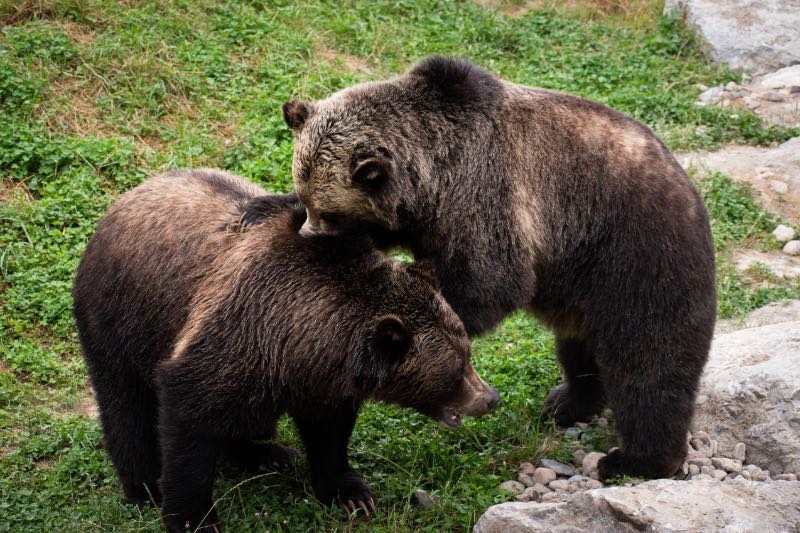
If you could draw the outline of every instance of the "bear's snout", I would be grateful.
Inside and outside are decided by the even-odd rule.
[[[499,392],[479,376],[469,363],[465,371],[460,390],[455,399],[443,409],[440,420],[446,427],[460,427],[462,416],[479,417],[493,410],[500,402]]]

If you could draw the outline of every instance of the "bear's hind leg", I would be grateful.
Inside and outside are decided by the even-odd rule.
[[[558,425],[564,427],[569,426],[577,422],[588,422],[592,416],[600,412],[605,404],[605,395],[602,382],[596,362],[585,341],[575,338],[557,338],[556,343],[558,358],[564,374],[564,382],[555,387],[547,396],[542,411],[542,418],[554,418]]]
[[[93,372],[92,377],[95,394],[99,408],[104,440],[104,446],[112,461],[120,479],[124,493],[128,502],[140,506],[150,503],[160,504],[161,496],[158,483],[161,472],[160,453],[157,432],[157,399],[155,394],[138,375],[131,372],[126,375],[124,379],[113,379],[109,376]]]
[[[599,461],[599,473],[602,480],[626,475],[649,478],[669,477],[675,473],[686,456],[687,448],[686,436],[692,416],[697,387],[705,358],[703,343],[691,348],[691,334],[685,333],[685,339],[669,339],[658,335],[657,329],[652,329],[647,339],[630,337],[628,341],[613,341],[613,353],[600,359],[610,405],[614,412],[621,447]]]

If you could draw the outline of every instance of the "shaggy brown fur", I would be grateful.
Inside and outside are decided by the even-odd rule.
[[[99,406],[106,445],[128,498],[139,503],[163,493],[163,518],[171,531],[217,524],[211,498],[215,459],[222,449],[232,450],[239,457],[259,454],[272,463],[288,460],[292,453],[277,444],[258,447],[251,440],[274,438],[277,418],[287,411],[296,422],[309,457],[312,482],[317,497],[326,505],[336,500],[349,509],[375,510],[370,489],[347,464],[347,444],[360,405],[369,397],[410,407],[452,426],[460,424],[460,415],[481,415],[498,403],[497,393],[476,374],[469,362],[470,343],[461,321],[429,282],[430,274],[421,265],[405,266],[382,255],[362,236],[303,238],[297,234],[306,212],[292,195],[275,196],[239,178],[215,170],[174,172],[151,179],[118,199],[101,222],[80,263],[73,293],[77,325]],[[260,224],[243,233],[238,222],[248,201],[260,194]]]
[[[472,335],[493,327],[512,310],[525,307],[554,330],[565,382],[548,396],[544,413],[563,425],[585,420],[608,403],[614,410],[621,448],[600,461],[600,475],[671,476],[686,454],[686,436],[699,378],[709,350],[716,310],[714,252],[706,209],[686,173],[647,127],[612,109],[581,98],[503,81],[465,61],[431,57],[397,79],[354,86],[315,103],[292,101],[284,105],[284,117],[296,136],[293,170],[297,192],[309,212],[302,234],[335,234],[351,227],[369,228],[385,244],[408,245],[418,259],[434,260],[444,295]]]

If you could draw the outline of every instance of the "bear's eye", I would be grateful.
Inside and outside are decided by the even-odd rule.
[[[329,213],[320,213],[318,216],[320,220],[328,225],[333,226],[339,226],[343,222],[344,218],[342,214],[327,212]]]

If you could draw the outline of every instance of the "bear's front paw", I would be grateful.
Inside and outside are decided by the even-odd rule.
[[[600,399],[596,399],[582,398],[571,393],[569,386],[564,382],[551,390],[544,403],[541,415],[544,419],[554,419],[557,425],[563,427],[567,427],[572,425],[576,422],[587,422],[602,409],[602,403]]]
[[[598,472],[600,480],[608,480],[625,476],[636,477],[641,477],[653,479],[671,477],[681,465],[682,459],[677,460],[660,457],[643,457],[626,453],[618,449],[602,458],[598,464]]]
[[[317,495],[321,502],[329,506],[335,499],[343,510],[349,515],[363,511],[367,517],[376,512],[374,495],[368,485],[362,481],[358,475],[352,471],[346,471],[337,476],[331,483],[324,487],[319,487],[317,491]]]
[[[346,472],[340,476],[338,483],[337,498],[341,508],[351,516],[361,510],[368,516],[376,512],[374,496],[369,486],[361,480],[355,472]]]

